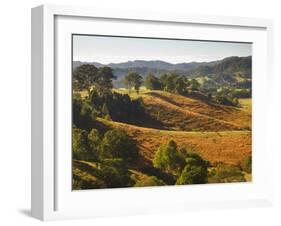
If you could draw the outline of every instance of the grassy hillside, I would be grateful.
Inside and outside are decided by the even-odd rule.
[[[142,156],[146,159],[151,161],[158,147],[169,139],[173,139],[177,142],[179,146],[194,150],[200,153],[203,158],[211,162],[212,165],[216,165],[217,163],[221,162],[233,165],[238,165],[247,156],[251,155],[251,131],[233,131],[211,132],[192,132],[176,131],[160,130],[140,127],[128,124],[110,121],[101,118],[97,120],[110,128],[117,128],[125,130],[132,138],[136,139]]]
[[[216,104],[196,99],[170,93],[163,91],[142,91],[139,95],[135,93],[130,93],[131,98],[136,98],[140,97],[143,99],[147,112],[156,119],[162,123],[164,129],[168,130],[187,131],[218,131],[241,130],[251,130],[251,109],[247,108],[239,108]],[[121,93],[126,91],[117,91]]]
[[[95,188],[105,188],[106,186],[103,180],[102,175],[101,169],[93,162],[77,160],[73,160],[72,166],[74,189],[80,189],[79,186],[90,189]],[[132,184],[143,183],[136,186],[146,186],[145,181],[149,182],[149,186],[156,186],[169,184],[173,184],[172,181],[167,180],[164,176],[163,180],[155,178],[160,175],[156,172],[145,170],[147,169],[143,167],[138,169],[132,169],[134,168],[129,169],[130,177]],[[159,183],[155,183],[156,179]],[[152,183],[150,182],[154,182],[154,185]]]
[[[240,99],[241,108],[211,103],[201,100],[175,94],[163,91],[152,91],[146,90],[139,93],[115,89],[114,92],[125,94],[129,94],[132,99],[142,98],[145,108],[149,114],[162,123],[162,127],[153,128],[153,123],[149,128],[131,124],[112,121],[101,118],[97,118],[100,127],[109,128],[117,128],[125,130],[133,139],[137,140],[141,155],[148,161],[152,160],[158,147],[170,139],[174,139],[180,146],[197,151],[201,154],[203,158],[209,161],[214,165],[220,162],[233,165],[238,165],[247,156],[251,155],[251,99]],[[80,94],[86,95],[85,91]]]
[[[72,184],[74,190],[87,189],[175,185],[239,182],[252,181],[252,117],[251,58],[230,57],[214,64],[197,66],[187,73],[181,74],[174,71],[170,73],[158,72],[148,74],[135,71],[122,72],[122,87],[117,89],[113,82],[116,78],[113,66],[84,64],[76,68],[73,72],[72,129]],[[149,63],[157,64],[157,68],[162,70],[163,62],[158,61]],[[126,70],[131,61],[121,66]],[[139,64],[148,63],[143,61],[133,62]]]

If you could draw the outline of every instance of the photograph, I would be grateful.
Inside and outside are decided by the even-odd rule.
[[[205,40],[140,37],[110,36],[90,34],[72,34],[72,166],[72,190],[123,188],[175,185],[187,185],[223,183],[243,183],[252,182],[252,42],[232,42],[220,40]]]

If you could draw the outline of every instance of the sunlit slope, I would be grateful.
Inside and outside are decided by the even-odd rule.
[[[247,99],[247,101],[241,100],[242,104],[240,108],[229,106],[212,103],[209,101],[202,99],[197,99],[184,96],[163,91],[143,91],[138,94],[134,92],[129,94],[132,99],[142,97],[147,112],[154,118],[158,120],[162,125],[162,129],[168,130],[187,131],[218,131],[241,130],[251,130],[251,109],[248,104],[251,104],[251,99]],[[150,128],[155,128],[153,124],[151,124]],[[123,91],[122,93],[128,93],[127,91]]]
[[[132,138],[136,140],[140,149],[140,153],[145,159],[152,160],[156,151],[160,145],[165,144],[170,139],[174,139],[179,146],[197,151],[201,154],[203,158],[209,161],[213,164],[220,162],[237,165],[247,156],[251,155],[251,131],[232,131],[210,132],[197,132],[175,131],[160,130],[136,126],[124,123],[110,121],[98,118],[97,120],[101,123],[110,128],[117,128],[125,130]]]
[[[148,112],[159,120],[166,126],[175,130],[196,131],[216,131],[239,130],[251,130],[251,113],[250,109],[239,108],[211,103],[201,100],[191,98],[162,91],[149,91],[151,92],[146,92],[140,95],[143,99]]]

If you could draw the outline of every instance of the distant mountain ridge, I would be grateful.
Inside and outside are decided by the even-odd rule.
[[[175,64],[159,60],[153,60],[149,61],[141,60],[130,61],[119,63],[102,64],[98,62],[87,62],[73,61],[73,69],[83,64],[92,64],[99,68],[99,67],[108,66],[112,68],[114,75],[118,78],[114,82],[115,87],[122,87],[123,77],[130,71],[135,71],[143,77],[145,77],[148,73],[152,73],[158,76],[164,73],[177,73],[175,74],[191,77],[200,77],[204,76],[210,78],[216,82],[221,84],[226,82],[235,83],[239,76],[246,81],[246,79],[251,79],[251,72],[252,58],[251,56],[243,57],[232,56],[223,59],[209,62],[200,62],[178,63]],[[247,81],[248,83],[251,81]]]
[[[115,68],[122,69],[143,68],[155,69],[162,70],[170,70],[168,71],[177,70],[190,70],[198,66],[203,65],[213,65],[221,61],[217,60],[219,61],[205,62],[197,62],[181,63],[177,63],[175,64],[159,60],[153,60],[149,61],[141,60],[136,60],[134,61],[129,61],[120,63],[116,63],[102,64],[98,62],[88,62],[74,61],[73,63],[73,67],[75,68],[83,64],[92,64],[96,66],[97,67],[108,66],[114,69]]]

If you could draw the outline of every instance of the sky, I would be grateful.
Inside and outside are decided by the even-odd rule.
[[[115,37],[84,35],[73,35],[73,61],[94,62],[98,62],[103,64],[124,62],[138,60],[159,60],[171,63],[206,62],[223,59],[223,58],[231,56],[248,56],[252,55],[252,51],[251,44],[247,43],[218,42],[186,40],[175,40],[142,38]]]

